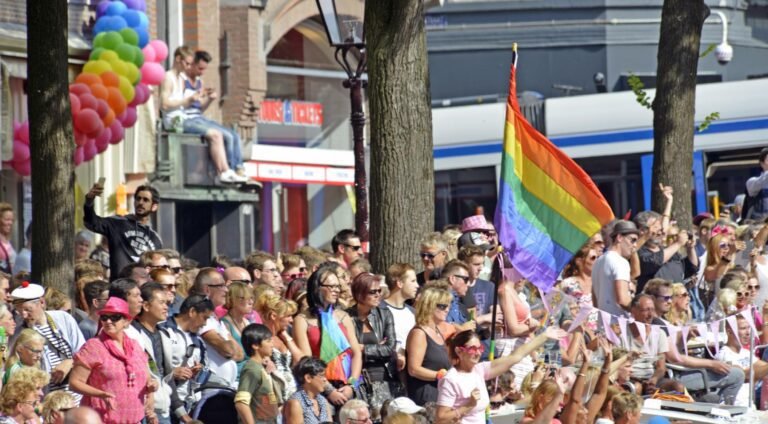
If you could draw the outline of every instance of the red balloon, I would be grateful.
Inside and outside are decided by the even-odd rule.
[[[27,145],[29,145],[30,138],[29,133],[29,121],[25,121],[20,125],[18,130],[14,138],[18,140]]]
[[[31,173],[31,164],[29,160],[28,161],[22,162],[13,162],[13,166],[17,173],[18,173],[23,176],[29,176]]]
[[[78,147],[75,149],[74,156],[74,160],[75,166],[78,166],[83,162],[84,158],[84,151],[82,147]]]
[[[83,83],[75,83],[70,85],[69,89],[70,93],[77,95],[75,96],[80,96],[83,94],[91,94],[91,90],[89,86]]]
[[[98,113],[99,117],[99,118],[103,120],[107,115],[109,110],[110,110],[109,106],[106,101],[101,99],[97,99],[97,105],[96,112]]]
[[[74,133],[74,139],[75,143],[78,147],[82,146],[86,143],[88,139],[86,135],[83,133],[79,131],[75,130]]]
[[[84,161],[89,161],[93,159],[98,153],[97,149],[95,145],[95,141],[93,139],[89,139],[87,143],[83,146],[84,156]]]
[[[123,115],[123,119],[121,119],[121,123],[122,123],[124,128],[129,128],[136,124],[137,118],[137,113],[135,107],[128,107],[125,111]]]
[[[104,128],[104,129],[99,136],[95,138],[95,143],[98,153],[102,153],[106,150],[110,143],[109,142],[111,138],[111,130],[108,128]]]
[[[23,143],[19,140],[13,141],[13,162],[22,162],[29,161],[30,157],[30,149],[28,145]]]
[[[94,137],[100,134],[104,127],[100,118],[96,111],[89,109],[82,109],[75,119],[75,127],[81,132],[91,137]]]
[[[110,144],[116,144],[120,142],[124,137],[124,129],[121,123],[118,119],[115,119],[110,128],[111,133]]]
[[[86,109],[96,110],[97,106],[97,100],[91,93],[86,93],[79,96],[80,102],[81,110]]]
[[[80,111],[81,107],[80,101],[78,96],[72,93],[71,92],[69,96],[70,98],[71,114],[73,118],[76,116],[79,111]]]

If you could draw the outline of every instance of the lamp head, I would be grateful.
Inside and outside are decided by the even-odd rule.
[[[732,60],[733,56],[733,49],[731,45],[724,41],[715,48],[715,56],[717,60],[720,65],[726,65]]]

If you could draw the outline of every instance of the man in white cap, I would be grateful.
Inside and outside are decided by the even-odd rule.
[[[414,401],[407,397],[399,397],[394,399],[388,404],[387,409],[387,416],[400,412],[410,415],[420,413],[425,411],[425,408],[418,406]]]
[[[69,313],[62,311],[45,311],[44,290],[42,286],[25,281],[10,294],[14,304],[24,321],[24,327],[34,329],[46,339],[42,360],[42,369],[51,373],[51,379],[47,391],[64,390],[68,389],[67,377],[73,366],[73,355],[81,348],[85,341],[76,321]]]

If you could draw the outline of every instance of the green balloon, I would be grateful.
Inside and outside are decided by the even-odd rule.
[[[101,54],[104,50],[104,48],[100,47],[95,47],[91,52],[91,53],[89,57],[90,60],[97,60],[99,59]]]
[[[126,62],[133,62],[135,59],[135,52],[132,45],[126,43],[122,43],[115,48],[115,51],[122,60]]]
[[[117,32],[111,31],[106,33],[102,44],[105,49],[115,50],[118,46],[124,43],[122,36]]]
[[[120,30],[119,32],[122,37],[124,42],[134,46],[138,46],[139,41],[139,37],[136,31],[131,28],[127,27]]]
[[[139,47],[135,46],[134,45],[135,57],[133,61],[133,62],[139,69],[143,66],[145,60],[143,52]]]
[[[103,44],[106,33],[102,32],[102,33],[97,34],[92,43],[93,47],[104,47]]]

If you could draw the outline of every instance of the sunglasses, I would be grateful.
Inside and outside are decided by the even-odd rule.
[[[686,292],[682,293],[674,296],[684,297],[685,298],[689,297],[689,294]]]
[[[442,311],[447,311],[450,305],[448,304],[438,304],[437,303],[436,308]]]
[[[113,323],[119,322],[123,319],[123,315],[119,314],[103,314],[105,315],[100,315],[99,320],[103,322],[110,321]]]
[[[485,351],[484,346],[480,345],[476,346],[458,346],[457,349],[462,352],[472,355],[479,354],[481,354]]]
[[[343,245],[351,249],[355,251],[357,251],[361,250],[362,246],[360,245],[354,245],[345,244]]]
[[[470,278],[469,276],[458,275],[454,275],[453,276],[461,279],[465,283],[469,283],[467,282],[471,279]]]
[[[324,287],[332,291],[340,291],[341,289],[341,285],[337,284],[320,284],[321,287]]]
[[[596,255],[592,255],[587,258],[590,260],[596,260],[597,258],[597,256]]]
[[[419,254],[422,259],[426,259],[431,260],[435,258],[440,252],[436,253],[438,254],[433,254],[428,252],[424,252]]]
[[[760,290],[761,285],[750,285],[747,287],[751,290],[756,291]]]
[[[638,237],[629,237],[627,238],[631,245],[637,243],[638,239]]]
[[[175,273],[177,274],[181,272],[183,268],[181,267],[171,267],[170,269]]]
[[[281,275],[283,279],[291,281],[299,278],[303,278],[304,277],[304,273],[299,273],[297,274],[283,274]]]
[[[719,243],[719,248],[722,249],[729,247],[730,247],[729,243],[724,242],[720,242],[722,243]]]
[[[750,294],[747,292],[737,292],[737,297],[746,297]]]
[[[382,293],[382,289],[371,289],[373,290],[369,290],[368,293],[370,295],[380,295]]]
[[[666,296],[656,295],[655,297],[659,299],[661,299],[665,301],[666,302],[668,302],[672,300],[673,296],[669,295],[670,296]]]
[[[149,268],[154,269],[164,269],[169,270],[172,268],[168,265],[150,265]]]

